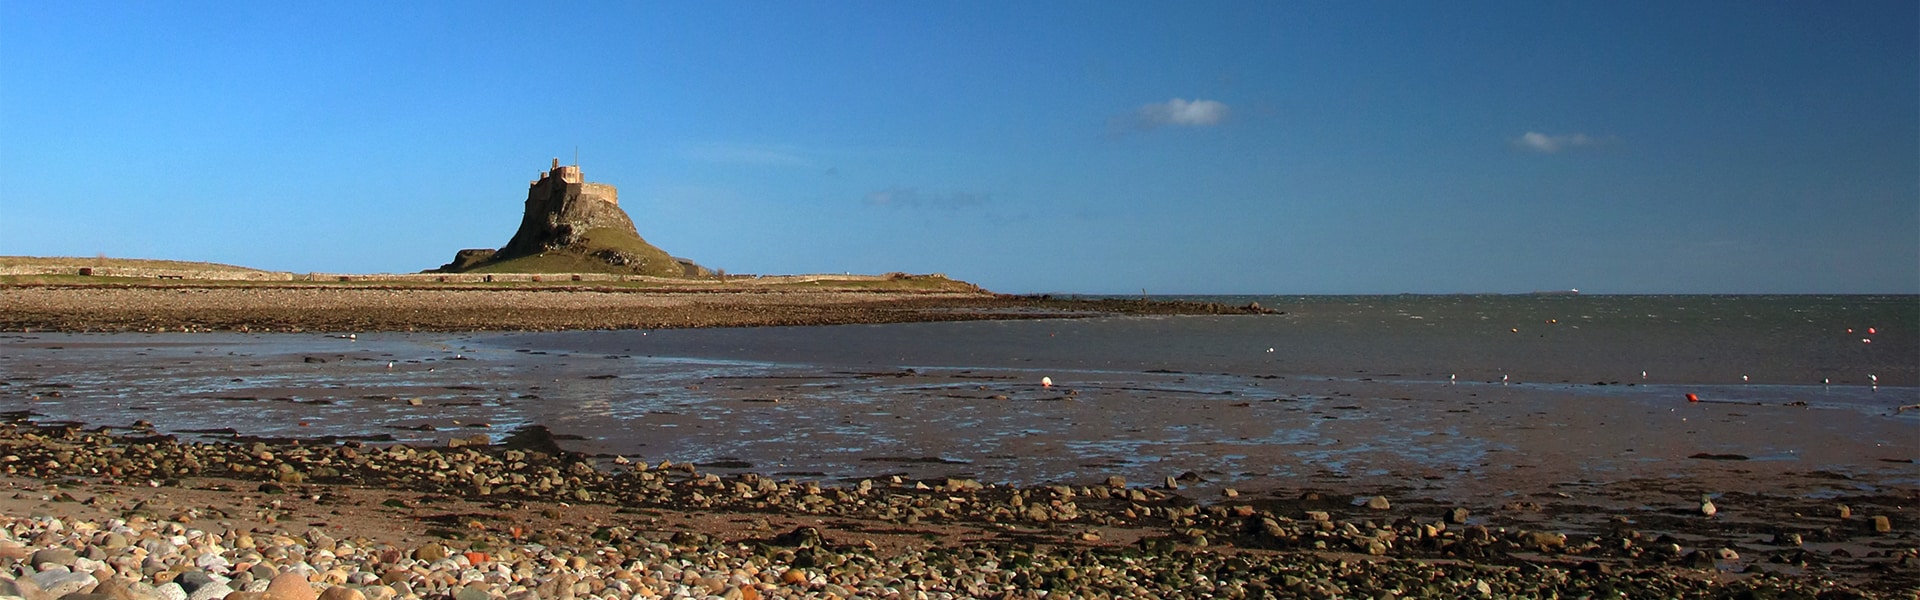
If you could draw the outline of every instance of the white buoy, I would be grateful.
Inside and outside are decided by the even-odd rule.
[[[1502,382],[1504,386],[1509,380],[1509,376],[1504,374],[1502,376]]]
[[[1749,382],[1750,380],[1748,376],[1747,375],[1743,375],[1742,377],[1743,383]]]
[[[1457,374],[1450,374],[1449,381],[1450,385],[1457,382]]]
[[[386,368],[390,370],[394,368],[395,364],[395,362],[390,360],[387,364]]]
[[[1647,371],[1643,370],[1641,374],[1642,380],[1647,379],[1648,375]]]
[[[1053,382],[1050,377],[1043,377],[1041,380],[1041,385],[1044,387],[1049,387],[1049,388],[1053,386]]]

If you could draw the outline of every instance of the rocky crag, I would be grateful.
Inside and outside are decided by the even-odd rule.
[[[556,158],[550,169],[530,183],[521,225],[508,243],[499,249],[460,249],[454,260],[434,271],[439,272],[598,272],[677,277],[705,276],[708,271],[689,260],[674,257],[643,240],[628,214],[619,206],[617,188],[607,184],[585,182],[578,165],[560,165]]]

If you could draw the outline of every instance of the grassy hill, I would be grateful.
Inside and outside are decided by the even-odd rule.
[[[0,269],[15,268],[52,268],[65,269],[94,268],[113,268],[248,273],[249,272],[269,272],[260,269],[215,263],[186,261],[97,257],[52,257],[0,256]]]
[[[638,235],[615,228],[599,228],[586,231],[575,245],[534,255],[488,263],[463,271],[470,273],[599,273],[647,275],[665,277],[682,277],[687,275],[685,268],[670,255],[646,242]]]

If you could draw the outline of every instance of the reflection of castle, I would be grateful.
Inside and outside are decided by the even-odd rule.
[[[585,183],[579,165],[561,165],[555,157],[550,171],[542,173],[539,179],[530,182],[530,192],[538,191],[543,185],[579,185],[579,197],[603,201],[618,206],[618,193],[614,186],[596,183]]]

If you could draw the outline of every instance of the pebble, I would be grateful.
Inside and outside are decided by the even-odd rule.
[[[317,595],[305,577],[294,571],[289,571],[275,576],[265,588],[265,592],[267,600],[315,600]]]
[[[1389,591],[1408,597],[1456,597],[1464,593],[1518,597],[1735,596],[1728,583],[1665,573],[1635,562],[1640,551],[1657,564],[1714,568],[1713,560],[1738,560],[1731,548],[1682,554],[1672,539],[1613,532],[1571,544],[1566,534],[1381,517],[1392,506],[1383,495],[1290,518],[1252,504],[1209,505],[1155,488],[1130,488],[1116,475],[1103,486],[1012,487],[966,479],[915,482],[895,477],[846,488],[762,477],[701,474],[691,463],[607,472],[584,459],[483,446],[460,448],[149,444],[137,452],[114,447],[119,458],[226,466],[212,476],[271,482],[290,471],[309,474],[321,483],[279,484],[259,492],[277,503],[317,502],[330,484],[320,468],[367,469],[354,484],[426,494],[468,494],[480,476],[509,503],[525,504],[556,520],[568,516],[557,500],[587,494],[593,502],[684,507],[702,498],[715,511],[756,508],[758,540],[724,539],[720,536],[635,525],[617,527],[585,523],[493,538],[464,526],[461,537],[395,547],[364,539],[334,538],[302,523],[283,522],[297,531],[229,531],[218,518],[139,507],[125,518],[97,522],[0,515],[0,568],[24,559],[47,569],[0,571],[0,591],[29,598],[87,592],[112,600],[618,600],[661,597],[1034,597],[1039,592],[1111,597],[1373,597]],[[1004,525],[1048,542],[982,540],[880,550],[841,525],[840,517]],[[74,452],[58,458],[24,444],[4,450],[40,472],[80,478],[68,469],[114,468]],[[1834,588],[1832,581],[1779,579],[1768,573],[1738,583],[1792,596]],[[785,535],[765,523],[777,514],[810,519]],[[66,442],[106,444],[105,436],[76,432]],[[109,569],[128,579],[104,584],[92,573]],[[1353,560],[1316,552],[1373,554],[1387,559]],[[400,507],[415,508],[431,500],[419,494],[401,498]],[[1450,509],[1443,521],[1464,524],[1468,510]],[[1619,569],[1575,567],[1596,560],[1623,563]],[[1556,554],[1552,562],[1520,557],[1535,550]],[[1147,537],[1127,546],[1101,540],[1106,531],[1121,541]],[[1305,506],[1322,507],[1325,497],[1302,496]],[[0,443],[17,433],[0,424]],[[255,471],[234,471],[235,465],[263,465]],[[1241,552],[1241,545],[1275,552]],[[1490,567],[1517,561],[1525,568]]]
[[[187,600],[217,600],[225,598],[227,595],[236,591],[224,583],[214,583],[202,586],[188,594]]]
[[[47,597],[56,598],[72,593],[78,592],[96,585],[98,581],[92,574],[55,571],[42,571],[28,577]]]

